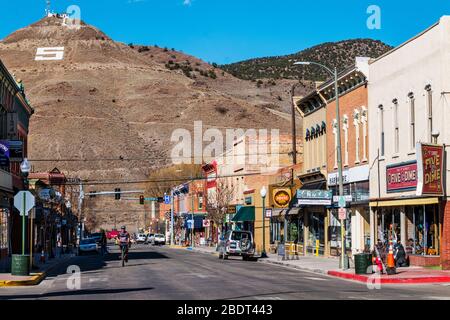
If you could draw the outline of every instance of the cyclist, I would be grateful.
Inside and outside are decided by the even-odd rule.
[[[122,225],[121,230],[118,236],[120,249],[122,250],[122,247],[125,247],[124,258],[125,262],[128,262],[128,250],[130,246],[130,234],[126,231],[126,227]]]

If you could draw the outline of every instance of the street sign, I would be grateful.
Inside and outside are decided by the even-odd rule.
[[[272,216],[272,209],[266,209],[265,212],[265,217],[267,218],[271,218]]]
[[[158,201],[158,198],[152,197],[148,197],[150,198],[145,198],[145,201]]]
[[[339,216],[340,221],[341,220],[345,220],[346,218],[346,209],[344,208],[339,208],[338,212]]]
[[[165,195],[164,198],[164,203],[166,204],[170,204],[170,196],[169,195]]]
[[[339,196],[339,206],[340,208],[344,208],[346,205],[346,200],[345,196]]]
[[[23,216],[24,211],[27,217],[28,216],[28,212],[35,206],[35,197],[28,191],[20,191],[14,198],[14,205],[19,211],[21,216]]]

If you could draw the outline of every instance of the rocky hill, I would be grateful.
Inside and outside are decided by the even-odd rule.
[[[290,85],[290,81],[280,81],[277,85],[258,86],[254,83],[238,79],[227,73],[196,58],[168,49],[129,45],[116,42],[95,27],[82,23],[80,30],[72,29],[62,25],[62,20],[56,17],[48,17],[15,32],[0,42],[0,58],[17,79],[23,81],[27,96],[36,112],[31,119],[29,141],[29,155],[35,171],[50,170],[57,167],[69,176],[92,180],[125,181],[146,179],[152,170],[170,164],[171,134],[177,127],[192,130],[194,121],[202,121],[205,129],[209,127],[226,128],[277,128],[284,132],[290,131],[285,119],[269,109],[284,110],[289,105],[287,89]],[[87,207],[96,217],[99,225],[111,226],[111,212],[142,212],[137,201],[116,201],[98,197],[87,200]],[[36,60],[37,49],[64,46],[63,60]],[[143,189],[143,185],[114,183],[105,185],[88,185],[86,191],[113,190],[116,186],[126,190]],[[142,226],[142,215],[136,216],[119,215],[117,224],[130,223]],[[305,82],[305,92],[308,86]]]
[[[291,55],[260,58],[219,66],[224,70],[241,79],[247,80],[270,79],[301,79],[317,81],[325,81],[330,76],[322,69],[315,66],[304,66],[306,67],[293,66],[294,61],[310,61],[319,62],[330,67],[337,66],[340,71],[354,63],[355,57],[359,56],[375,58],[389,51],[392,47],[380,41],[369,39],[356,39],[337,42],[324,43]]]

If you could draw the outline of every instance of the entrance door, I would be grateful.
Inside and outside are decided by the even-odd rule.
[[[312,253],[316,253],[318,245],[319,249],[319,254],[324,255],[325,239],[325,232],[324,228],[325,224],[325,214],[320,212],[309,212],[309,227],[308,252]]]

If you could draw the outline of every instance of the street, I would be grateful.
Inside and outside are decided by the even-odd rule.
[[[222,299],[237,300],[268,300],[311,299],[316,300],[337,299],[342,300],[401,299],[450,299],[449,285],[383,285],[380,289],[369,290],[365,284],[336,279],[331,277],[258,262],[248,262],[234,257],[227,261],[219,260],[215,255],[192,252],[185,249],[176,249],[146,245],[136,245],[131,248],[128,266],[122,268],[118,258],[119,250],[110,246],[110,253],[103,258],[99,255],[76,256],[54,269],[40,285],[33,287],[18,287],[0,288],[0,299],[66,299],[89,300],[95,299],[172,300]],[[78,266],[81,271],[79,287],[73,280],[77,276],[66,273],[69,267]]]

